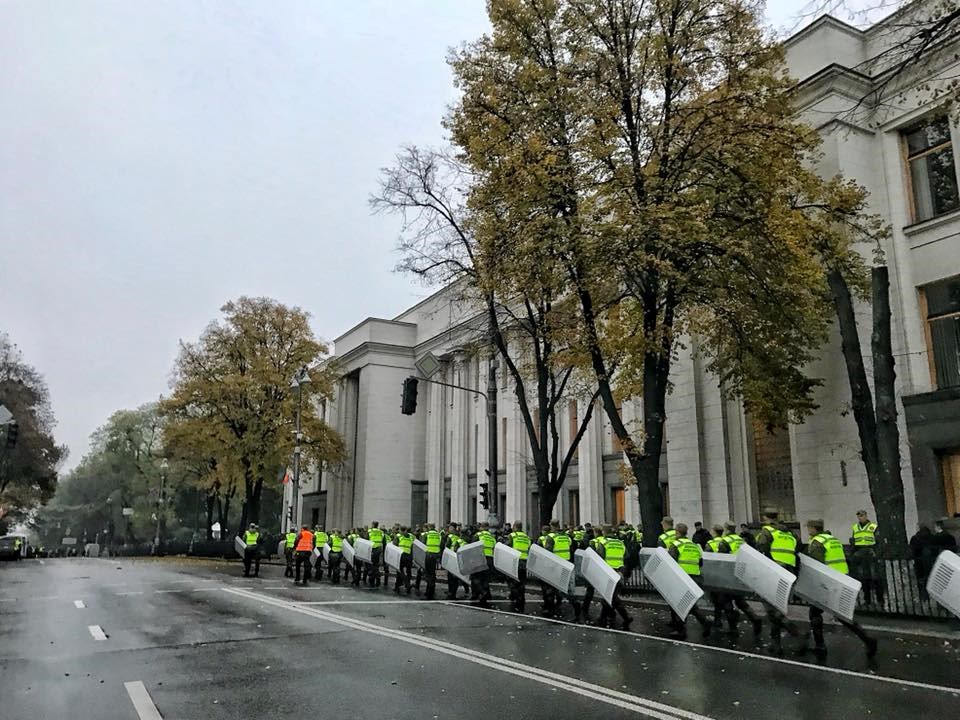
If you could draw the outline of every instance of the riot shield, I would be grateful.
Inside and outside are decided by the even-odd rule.
[[[460,572],[460,566],[457,554],[452,550],[447,548],[443,550],[441,561],[441,567],[446,571],[469,585],[470,581],[470,576]]]
[[[329,564],[329,558],[331,550],[329,544],[323,544],[321,552],[322,552],[322,556],[325,562]]]
[[[609,566],[603,558],[591,548],[584,551],[578,549],[577,554],[582,557],[581,571],[584,578],[608,604],[612,604],[613,595],[621,578],[620,572]]]
[[[943,551],[939,555],[929,575],[926,587],[928,594],[946,609],[960,618],[960,556],[949,551]]]
[[[342,557],[348,565],[353,566],[355,557],[355,551],[352,545],[346,538],[342,542]]]
[[[796,580],[796,576],[772,560],[744,543],[736,554],[736,577],[767,602],[783,614],[787,613],[793,586]]]
[[[322,558],[322,549],[316,546],[311,553],[311,565],[315,568],[321,556]]]
[[[485,571],[489,568],[483,550],[483,543],[479,541],[462,546],[456,553],[459,563],[459,573],[466,576]]]
[[[426,545],[416,538],[413,542],[412,553],[412,560],[414,565],[422,569],[426,569],[426,563],[427,549]]]
[[[353,547],[355,558],[360,560],[365,563],[372,563],[372,553],[373,547],[372,542],[364,538],[357,538],[354,543]]]
[[[793,590],[797,596],[818,608],[829,611],[847,620],[852,622],[861,586],[861,582],[805,555],[799,555],[800,569]]]
[[[701,589],[691,578],[675,561],[664,548],[656,548],[648,557],[644,565],[643,573],[662,597],[680,618],[685,619],[704,593]]]
[[[502,543],[498,542],[494,548],[494,565],[495,569],[515,581],[519,581],[519,565],[521,554],[519,551]]]
[[[384,547],[384,556],[387,566],[398,572],[399,572],[402,555],[402,550],[399,546],[389,543]]]
[[[702,569],[702,581],[705,589],[729,593],[745,594],[752,591],[736,577],[736,556],[728,553],[703,552],[702,556],[703,560]]]
[[[527,575],[539,579],[563,593],[568,593],[574,569],[574,564],[559,557],[553,553],[538,545],[531,545],[528,556],[527,565]]]
[[[280,558],[285,556],[286,544],[284,540],[280,540],[277,547],[277,554]]]
[[[241,537],[237,536],[234,539],[234,547],[237,553],[242,557],[245,555],[246,544]]]

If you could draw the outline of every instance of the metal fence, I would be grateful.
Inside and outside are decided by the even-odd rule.
[[[877,560],[873,567],[860,572],[858,568],[851,573],[865,584],[858,600],[858,612],[865,614],[949,620],[952,615],[930,599],[925,590],[926,579],[929,572],[929,563],[920,564],[911,559],[899,560]],[[657,593],[638,568],[625,578],[624,586],[628,594]],[[791,602],[797,605],[805,604],[798,598],[794,597]]]

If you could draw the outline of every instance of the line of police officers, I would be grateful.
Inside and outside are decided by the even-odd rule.
[[[519,580],[508,579],[510,605],[517,612],[525,612],[526,565],[531,545],[536,544],[563,559],[571,562],[577,549],[593,548],[611,568],[627,577],[639,566],[643,532],[625,523],[596,529],[589,523],[573,528],[552,520],[535,539],[525,532],[521,522],[509,524],[498,534],[485,523],[468,530],[453,522],[440,532],[432,523],[413,528],[397,525],[385,532],[376,521],[367,528],[356,528],[345,534],[339,528],[327,533],[323,528],[292,530],[285,535],[286,576],[307,585],[311,572],[311,552],[329,544],[329,559],[318,558],[313,569],[313,580],[327,579],[336,585],[343,581],[380,588],[382,571],[384,586],[390,587],[390,567],[385,563],[384,548],[390,543],[400,550],[400,560],[393,587],[395,594],[418,592],[425,579],[425,598],[435,599],[436,573],[444,548],[454,551],[471,542],[481,542],[489,569],[471,575],[469,586],[451,573],[447,573],[447,599],[456,599],[462,585],[468,598],[486,608],[492,599],[490,583],[498,575],[493,566],[494,547],[499,541],[520,552]],[[799,541],[778,519],[777,512],[765,511],[762,528],[755,539],[747,533],[738,534],[734,522],[714,526],[706,549],[712,552],[736,554],[746,541],[791,573],[797,573]],[[714,591],[709,594],[715,611],[712,620],[697,606],[690,613],[700,624],[705,638],[726,621],[729,633],[737,633],[741,614],[749,620],[756,635],[761,634],[763,622],[741,595]],[[696,583],[700,583],[704,549],[688,537],[688,527],[664,516],[658,542]],[[825,529],[822,520],[811,519],[806,524],[810,537],[806,554],[846,575],[850,571],[842,543]],[[587,585],[584,595],[563,593],[541,581],[544,616],[560,618],[565,601],[572,606],[574,622],[589,622],[594,589]],[[772,606],[763,602],[771,629],[771,652],[782,653],[781,635],[784,629],[795,638],[802,636],[797,627]],[[861,510],[851,532],[854,554],[875,548],[877,527]],[[621,582],[609,605],[602,599],[598,625],[611,628],[618,613],[624,630],[633,622],[620,596]],[[259,530],[252,524],[243,536],[248,548],[244,556],[244,575],[259,573]],[[344,539],[352,543],[359,537],[369,540],[373,548],[370,564],[356,559],[349,565],[342,557]],[[823,611],[810,606],[809,617],[816,655],[825,655]],[[862,640],[870,658],[876,653],[877,644],[858,624],[837,618],[841,624]],[[426,565],[413,575],[412,551],[415,538],[426,546]],[[686,638],[686,622],[671,610],[669,629],[673,637]]]

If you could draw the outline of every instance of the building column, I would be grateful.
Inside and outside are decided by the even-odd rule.
[[[428,485],[428,496],[427,521],[438,525],[442,522],[443,478],[443,447],[444,443],[443,432],[443,390],[441,386],[425,383],[428,393],[428,413],[426,439],[426,478]]]
[[[578,479],[581,523],[589,522],[595,525],[602,525],[604,521],[603,449],[602,424],[602,413],[598,406],[594,412],[579,445]],[[578,417],[584,417],[588,403],[578,402]]]
[[[469,498],[467,474],[468,451],[467,420],[468,403],[472,396],[463,390],[452,390],[453,406],[451,429],[453,441],[449,450],[451,454],[451,487],[450,491],[451,507],[451,522],[467,523],[468,507]],[[458,357],[454,366],[453,384],[466,386],[464,380],[466,366],[462,357]]]
[[[504,414],[507,418],[506,473],[506,507],[501,509],[501,523],[526,520],[527,500],[526,483],[527,467],[529,455],[529,444],[519,405],[511,390],[510,403],[504,403],[506,412]]]

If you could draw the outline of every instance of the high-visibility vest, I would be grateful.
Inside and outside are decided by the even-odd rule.
[[[562,532],[560,533],[551,533],[550,537],[553,539],[553,553],[561,558],[569,561],[571,556],[570,550],[571,546],[571,540],[569,536]]]
[[[441,533],[435,530],[429,530],[423,534],[423,541],[426,546],[427,553],[432,554],[439,554],[441,549]]]
[[[852,524],[852,531],[853,543],[855,547],[863,547],[876,545],[876,532],[879,526],[874,522],[868,522],[864,527],[857,523]]]
[[[597,539],[597,544],[604,548],[604,560],[611,568],[618,569],[623,567],[626,548],[625,544],[620,539],[616,538],[601,537]]]
[[[546,535],[542,535],[538,537],[537,542],[540,546],[545,547],[546,545],[546,540],[548,536]]]
[[[676,529],[669,529],[662,533],[658,538],[658,542],[665,548],[669,549],[674,542],[676,537]]]
[[[369,528],[367,532],[368,538],[374,548],[378,548],[382,547],[384,535],[382,530],[378,528]]]
[[[455,551],[460,547],[466,543],[461,537],[453,533],[447,534],[447,544],[449,548]]]
[[[736,554],[745,541],[739,534],[731,533],[723,536],[723,540],[728,546],[731,554]]]
[[[251,531],[245,531],[244,540],[245,544],[249,546],[257,544],[259,539],[259,533]]]
[[[351,533],[347,535],[347,537],[348,541],[352,544],[351,545],[355,543],[355,542],[359,537],[360,536],[356,533]]]
[[[493,534],[486,530],[482,530],[477,534],[478,538],[483,544],[483,554],[487,557],[492,557],[494,553],[494,548],[496,544],[496,538]]]
[[[715,553],[720,552],[720,544],[725,540],[721,537],[715,537],[711,539],[707,542],[710,551]]]
[[[580,543],[584,538],[586,534],[585,530],[575,530],[573,533],[573,538],[575,542]]]
[[[339,553],[342,552],[342,544],[343,540],[342,537],[336,534],[331,534],[330,537],[331,552]]]
[[[292,531],[286,533],[285,538],[285,547],[288,549],[293,549],[297,539],[297,533]]]
[[[701,574],[700,562],[702,557],[702,551],[699,545],[693,542],[688,538],[675,538],[672,545],[677,548],[678,554],[677,562],[680,566],[688,575],[697,576]]]
[[[403,533],[398,533],[396,540],[396,544],[400,547],[403,554],[410,554],[412,551],[413,538],[411,535]]]
[[[520,559],[525,561],[528,557],[529,549],[532,542],[530,537],[526,535],[523,531],[515,531],[510,533],[509,537],[511,542],[511,546],[520,553]]]
[[[770,555],[773,560],[786,567],[795,567],[797,562],[796,555],[797,539],[792,533],[777,529],[770,525],[766,525],[763,529],[768,531],[772,535],[772,540],[769,549]]]
[[[313,548],[314,538],[313,533],[307,530],[302,530],[296,544],[296,552],[311,551]]]
[[[849,574],[849,571],[844,550],[843,545],[840,541],[829,533],[824,532],[817,535],[811,539],[811,543],[816,542],[820,544],[824,547],[824,563],[835,570],[844,574]]]
[[[321,547],[326,544],[327,544],[329,537],[325,531],[316,531],[314,534],[316,542],[317,547]]]

